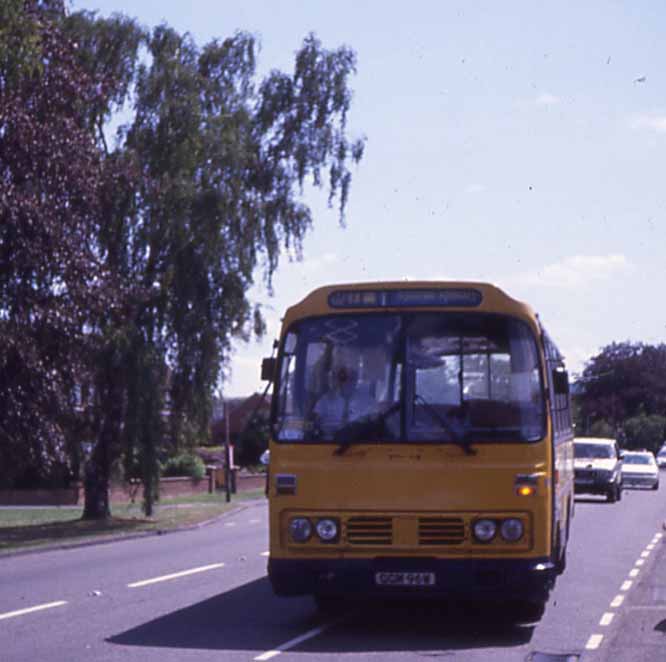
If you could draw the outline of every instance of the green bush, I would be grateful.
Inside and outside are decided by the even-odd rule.
[[[162,465],[162,476],[168,477],[183,476],[187,476],[198,479],[202,479],[205,475],[206,471],[204,463],[198,456],[190,454],[184,453],[170,458]]]
[[[623,425],[624,433],[626,436],[626,447],[632,449],[644,448],[652,451],[656,453],[659,449],[662,443],[666,429],[666,418],[658,415],[648,415],[641,413],[640,415],[626,420]]]

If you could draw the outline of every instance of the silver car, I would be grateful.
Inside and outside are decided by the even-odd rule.
[[[657,463],[652,452],[646,451],[625,451],[622,457],[623,461],[622,468],[622,483],[625,488],[636,487],[643,487],[655,490],[659,489],[659,472]]]

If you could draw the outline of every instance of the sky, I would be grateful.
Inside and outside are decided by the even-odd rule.
[[[258,272],[251,299],[262,304],[269,330],[263,341],[235,342],[229,377],[220,390],[225,397],[243,396],[264,389],[259,377],[261,358],[269,355],[285,309],[319,286],[334,283],[382,280],[480,280],[494,283],[533,307],[564,355],[571,373],[579,373],[591,357],[612,341],[666,342],[666,187],[663,180],[666,169],[666,4],[652,1],[560,2],[432,2],[276,0],[140,0],[75,0],[71,9],[127,14],[149,28],[165,22],[177,30],[190,33],[200,45],[243,29],[260,39],[259,77],[276,68],[291,73],[295,53],[311,31],[331,50],[345,44],[357,52],[357,74],[349,81],[354,95],[348,123],[350,137],[366,137],[365,157],[354,169],[345,227],[340,226],[336,210],[327,208],[325,194],[307,188],[303,198],[313,211],[314,227],[304,241],[302,262],[284,255],[273,281],[274,296],[269,296]]]

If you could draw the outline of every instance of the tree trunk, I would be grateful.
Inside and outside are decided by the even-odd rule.
[[[110,510],[109,493],[109,480],[108,473],[105,469],[102,462],[97,461],[97,459],[91,458],[85,468],[84,493],[84,508],[82,519],[87,520],[101,520],[110,518],[111,514]]]
[[[97,441],[91,456],[85,466],[84,490],[85,490],[83,519],[96,520],[107,519],[111,517],[109,489],[112,462],[118,451],[122,428],[124,395],[122,377],[112,348],[102,359],[101,368],[96,386],[98,395],[97,399]]]

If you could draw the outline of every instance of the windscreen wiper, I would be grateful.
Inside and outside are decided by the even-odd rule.
[[[441,415],[434,407],[419,394],[414,394],[414,404],[421,404],[434,420],[436,420],[440,425],[450,436],[452,441],[463,449],[466,455],[476,455],[477,451],[471,447],[471,443],[464,431],[461,435],[446,418]]]
[[[336,455],[343,455],[355,441],[377,441],[380,436],[384,433],[385,428],[384,424],[387,418],[400,409],[400,402],[395,402],[384,411],[373,416],[366,416],[360,419],[351,422],[335,432],[334,438],[339,444],[334,453]]]

